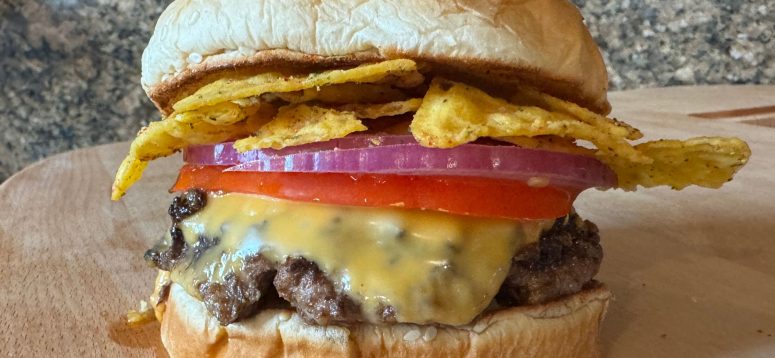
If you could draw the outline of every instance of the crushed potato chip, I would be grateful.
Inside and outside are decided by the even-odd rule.
[[[522,102],[526,99],[528,103],[544,108],[550,111],[562,113],[578,118],[584,122],[599,128],[604,128],[616,136],[624,137],[630,140],[636,140],[643,137],[642,132],[626,123],[600,115],[578,105],[549,95],[528,87],[522,87],[518,89],[518,93],[513,102],[517,103]]]
[[[230,102],[239,106],[242,107],[260,106],[260,105],[264,104],[265,100],[263,100],[261,96],[254,96],[252,97],[251,97],[236,99],[229,101]]]
[[[201,144],[208,144],[221,142],[226,140],[251,134],[250,128],[243,123],[232,125],[214,125],[203,121],[192,123],[179,124],[174,121],[167,120],[162,122],[166,124],[166,132],[170,135],[179,139],[185,146]]]
[[[243,79],[221,79],[204,86],[190,96],[183,99],[173,105],[174,110],[178,112],[188,111],[228,101],[256,96],[266,93],[279,92],[291,92],[328,85],[347,83],[373,83],[381,81],[388,77],[393,76],[401,77],[409,75],[418,75],[417,66],[414,61],[406,59],[398,59],[372,64],[368,64],[349,69],[328,71],[310,74],[303,77],[286,77],[276,73],[266,73]]]
[[[375,119],[383,117],[395,116],[411,112],[415,112],[420,106],[422,102],[421,98],[408,99],[410,100],[378,104],[351,104],[340,107],[339,110],[349,111],[353,112],[356,117],[366,119]]]
[[[115,177],[111,192],[111,199],[115,201],[120,199],[128,189],[130,187],[142,177],[142,173],[148,165],[148,161],[140,160],[130,155],[125,158],[120,165]]]
[[[618,187],[631,191],[637,186],[649,187],[666,185],[678,190],[690,185],[717,188],[727,181],[746,163],[750,155],[750,150],[745,142],[736,138],[701,137],[684,141],[666,140],[643,143],[633,147],[623,139],[630,137],[640,137],[640,132],[630,126],[600,118],[594,118],[580,107],[547,97],[552,104],[547,106],[559,112],[550,112],[533,106],[518,106],[490,96],[476,88],[443,80],[434,80],[411,126],[412,132],[421,144],[437,147],[450,147],[469,142],[481,137],[492,137],[528,147],[539,145],[524,138],[548,134],[591,141],[598,149],[594,154],[617,174],[619,180]],[[560,145],[567,148],[568,142]]]
[[[363,131],[368,128],[357,119],[354,113],[341,111],[302,104],[281,107],[274,119],[259,129],[258,133],[254,136],[235,141],[234,147],[241,152],[257,149],[269,148],[280,149],[285,147],[340,138],[357,131]]]
[[[500,137],[495,139],[518,145],[519,146],[525,148],[547,150],[564,153],[590,156],[594,155],[595,151],[591,149],[585,148],[577,145],[574,139],[551,135],[546,136],[526,137]]]
[[[388,85],[383,85],[363,83],[359,84],[353,83],[342,84],[310,88],[295,92],[277,93],[275,95],[285,101],[293,104],[312,101],[317,101],[322,103],[335,104],[370,103],[380,103],[406,100],[406,95],[402,92]]]
[[[240,138],[254,133],[277,113],[275,107],[262,105],[259,95],[274,92],[279,93],[301,91],[296,101],[313,100],[332,103],[355,101],[367,102],[405,99],[405,94],[389,86],[415,86],[424,82],[424,77],[418,72],[416,63],[410,60],[400,59],[365,65],[349,69],[328,71],[295,78],[276,73],[266,73],[242,79],[222,79],[202,87],[193,95],[183,99],[173,106],[176,111],[167,119],[152,123],[141,131],[133,142],[129,155],[122,163],[116,176],[111,195],[113,200],[118,200],[134,182],[140,179],[148,161],[170,155],[192,144],[210,144],[234,138]],[[271,142],[270,146],[288,146],[316,140],[311,138],[333,138],[342,133],[365,130],[365,126],[351,113],[320,109],[311,110],[307,107],[283,112],[297,116],[319,111],[324,114],[323,119],[314,125],[309,123],[296,134],[279,135],[278,124],[268,126],[264,133],[274,133],[271,138],[267,137],[262,143]],[[242,141],[243,146],[252,146],[261,141],[254,136]],[[394,105],[383,109],[396,111],[401,110]],[[290,118],[278,116],[281,124]]]
[[[156,319],[153,308],[146,301],[142,300],[139,305],[139,310],[130,310],[126,315],[126,323],[131,327],[135,328],[151,322],[155,321]]]
[[[432,83],[411,125],[411,131],[420,144],[430,147],[448,148],[474,141],[481,137],[500,137],[554,135],[585,140],[593,143],[600,151],[614,153],[635,162],[649,163],[651,159],[636,151],[623,137],[609,131],[611,126],[596,127],[563,113],[551,112],[535,106],[519,106],[491,96],[479,89],[463,84],[436,78]]]
[[[139,131],[138,135],[132,143],[130,149],[130,155],[140,160],[148,161],[169,155],[180,149],[183,144],[181,140],[167,133],[168,123],[164,121],[156,121],[143,128]],[[185,126],[189,124],[179,124]]]
[[[190,119],[194,116],[187,117],[186,121],[178,121],[174,116],[160,121],[152,122],[141,130],[131,145],[129,154],[120,165],[113,184],[111,198],[117,201],[123,196],[127,189],[140,179],[149,161],[170,155],[190,145],[199,144],[212,144],[235,138],[239,138],[252,134],[267,121],[266,117],[275,114],[270,110],[257,110],[249,109],[246,113],[253,112],[247,120],[229,125],[216,125],[208,123],[201,118],[197,121]]]
[[[423,98],[410,98],[397,87],[421,89],[425,79],[412,60],[392,60],[341,70],[335,70],[295,77],[274,73],[266,73],[239,79],[221,79],[206,85],[174,105],[175,112],[164,120],[151,123],[140,131],[131,146],[129,155],[122,162],[113,185],[112,198],[117,201],[135,181],[139,180],[149,161],[168,155],[194,144],[212,144],[231,139],[243,138],[234,143],[238,151],[266,148],[278,148],[340,138],[354,132],[368,130],[360,119],[365,121],[416,112],[408,128],[418,141],[428,147],[448,148],[488,137],[526,147],[595,156],[614,170],[619,178],[619,187],[627,189],[665,185],[680,189],[692,184],[715,188],[727,181],[748,161],[750,150],[745,142],[735,138],[700,137],[684,141],[668,140],[649,142],[633,146],[628,140],[641,139],[641,132],[627,124],[595,113],[577,105],[527,87],[519,89],[511,101],[493,97],[474,87],[438,78],[434,79]],[[281,99],[292,104],[277,109],[266,96]],[[406,120],[392,125],[394,132],[405,133]],[[597,149],[589,149],[576,145],[577,140],[591,142]],[[318,102],[322,107],[311,105]]]
[[[242,107],[237,104],[229,102],[224,102],[211,106],[206,106],[194,111],[188,111],[180,113],[173,113],[171,116],[174,120],[183,123],[192,123],[205,122],[216,125],[230,125],[240,121],[246,118],[248,114]]]
[[[660,140],[639,144],[635,148],[654,160],[652,164],[633,163],[618,157],[601,156],[600,159],[612,168],[616,172],[619,179],[618,187],[628,190],[634,190],[637,186],[650,187],[665,185],[679,190],[691,185],[713,188],[718,188],[731,179],[738,170],[744,166],[751,154],[750,149],[746,143],[738,138],[699,137],[683,141],[675,140]]]
[[[413,88],[419,86],[424,83],[425,79],[424,75],[417,71],[405,73],[397,74],[391,74],[381,79],[373,82],[379,84],[389,84],[399,88]]]

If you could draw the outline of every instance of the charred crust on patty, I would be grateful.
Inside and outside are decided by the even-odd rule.
[[[171,271],[175,266],[179,260],[183,257],[188,246],[185,241],[182,232],[175,222],[170,229],[170,236],[169,240],[163,240],[150,249],[145,252],[144,257],[145,260],[150,266],[158,268],[165,271]]]
[[[168,210],[168,213],[172,219],[173,223],[177,223],[195,214],[207,205],[207,195],[205,191],[198,189],[190,189],[175,197]]]
[[[581,291],[586,284],[592,281],[599,269],[603,257],[603,253],[597,227],[592,222],[584,220],[574,213],[566,217],[557,219],[552,227],[541,234],[538,242],[523,249],[513,258],[509,273],[496,297],[498,303],[504,306],[512,306],[542,303]]]
[[[145,252],[144,259],[150,266],[158,268],[165,271],[171,271],[188,250],[188,246],[184,239],[183,234],[178,225],[182,220],[195,214],[206,206],[207,200],[207,193],[199,189],[192,189],[184,192],[174,198],[168,210],[172,223],[169,233],[169,240],[164,239],[153,247]],[[195,250],[195,253],[200,252],[202,250]]]
[[[255,255],[245,259],[242,269],[239,273],[228,273],[222,282],[200,282],[197,286],[199,292],[208,311],[224,326],[240,319],[249,317],[256,313],[262,300],[271,289],[275,271],[271,262],[262,255]]]
[[[327,325],[333,323],[354,323],[360,320],[360,307],[349,297],[345,294],[337,291],[332,282],[315,263],[302,257],[288,257],[283,263],[278,266],[274,284],[278,294],[292,305],[306,322],[321,325]]]

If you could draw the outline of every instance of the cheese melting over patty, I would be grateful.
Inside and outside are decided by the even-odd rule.
[[[196,284],[205,281],[222,282],[228,274],[239,272],[245,258],[260,253],[278,264],[288,257],[302,257],[315,262],[340,290],[358,303],[369,322],[381,322],[377,315],[380,308],[389,305],[395,308],[397,321],[422,324],[431,323],[458,325],[469,323],[490,304],[508,273],[512,258],[519,249],[537,240],[544,229],[552,226],[553,220],[519,222],[506,220],[472,218],[436,212],[383,208],[358,208],[286,201],[261,196],[241,194],[209,195],[207,206],[196,214],[182,221],[180,227],[188,244],[192,246],[203,236],[216,243],[188,264],[176,266],[171,275],[172,281],[182,285],[193,296],[200,297]]]

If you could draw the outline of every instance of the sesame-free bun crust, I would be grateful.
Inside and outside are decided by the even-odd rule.
[[[203,84],[224,75],[257,73],[269,69],[317,69],[348,66],[394,58],[410,58],[428,64],[431,71],[447,76],[501,87],[527,83],[601,113],[611,110],[607,100],[607,73],[599,51],[584,24],[577,8],[567,0],[366,0],[315,1],[303,0],[175,0],[162,14],[142,59],[142,84],[149,96],[164,113],[169,113],[174,102],[191,93]]]
[[[484,315],[467,326],[459,327],[398,324],[379,326],[363,324],[346,328],[337,326],[312,326],[305,323],[292,311],[273,309],[263,311],[253,318],[221,327],[217,320],[208,314],[203,304],[191,296],[179,285],[173,284],[162,314],[161,334],[163,343],[172,357],[449,357],[599,357],[598,334],[611,294],[605,287],[599,286],[547,304],[504,309]]]

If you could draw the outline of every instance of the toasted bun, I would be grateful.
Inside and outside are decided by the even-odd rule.
[[[162,14],[142,59],[142,86],[163,113],[169,113],[174,102],[191,93],[203,84],[225,74],[255,73],[268,69],[283,68],[287,69],[340,67],[399,57],[414,59],[429,64],[432,71],[450,77],[482,82],[495,86],[510,86],[527,83],[601,113],[611,110],[607,98],[607,73],[599,51],[584,24],[577,8],[567,0],[353,0],[331,1],[285,0],[175,0]]]
[[[180,286],[173,284],[162,315],[161,333],[163,343],[172,357],[226,356],[231,357],[329,357],[384,357],[592,357],[599,356],[598,335],[611,295],[605,287],[590,289],[548,304],[506,309],[485,315],[465,327],[431,326],[400,324],[381,326],[365,324],[347,328],[335,326],[322,327],[305,324],[293,311],[272,309],[263,311],[253,318],[223,327],[206,310],[203,304],[191,296]]]

